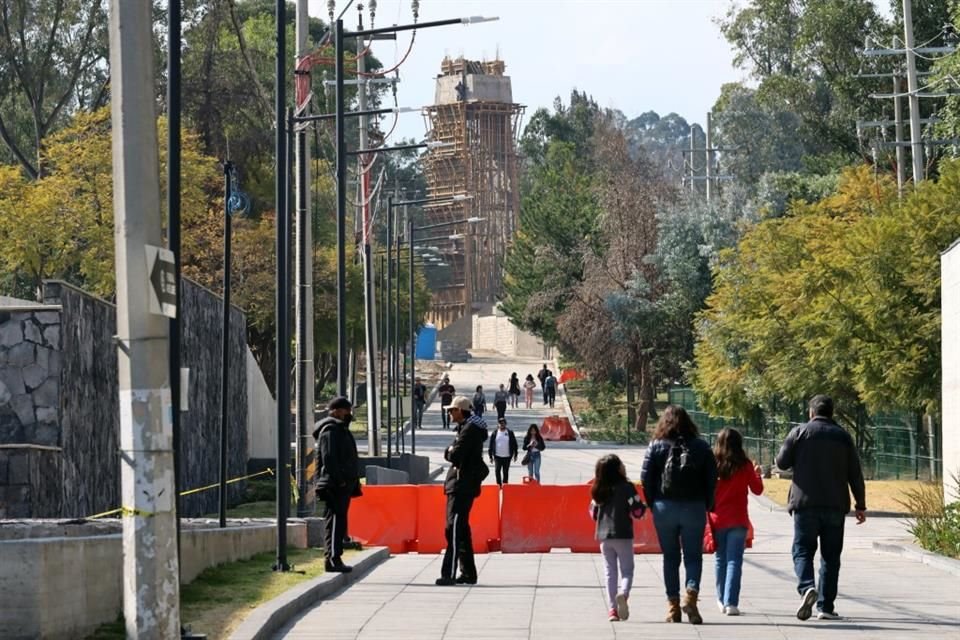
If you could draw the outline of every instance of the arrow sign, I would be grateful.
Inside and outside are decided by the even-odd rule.
[[[173,252],[163,248],[145,244],[145,251],[150,294],[150,313],[175,318],[177,305],[177,291],[175,269],[175,258]]]

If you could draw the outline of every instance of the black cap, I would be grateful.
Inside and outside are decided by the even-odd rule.
[[[330,400],[327,406],[327,410],[331,411],[339,409],[352,409],[352,403],[346,398],[342,396],[337,396]]]

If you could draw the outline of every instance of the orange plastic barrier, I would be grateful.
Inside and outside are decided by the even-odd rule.
[[[545,440],[558,441],[571,441],[576,440],[576,434],[571,425],[568,418],[559,416],[546,417],[540,427],[540,433]]]
[[[403,553],[408,552],[417,535],[417,517],[418,485],[376,485],[363,487],[363,496],[354,499],[351,503],[348,522],[348,534],[365,544],[387,546],[392,553]]]
[[[562,371],[559,379],[559,383],[564,384],[569,381],[584,379],[586,376],[581,372],[575,369],[567,369]]]
[[[641,520],[634,520],[634,553],[660,553],[661,551],[654,524],[652,513],[648,506],[646,514]],[[642,487],[638,483],[636,488],[639,495],[645,504],[647,503]]]
[[[419,495],[417,507],[415,511],[417,524],[417,538],[412,550],[422,553],[440,553],[447,547],[444,533],[446,518],[446,498],[441,485],[421,485],[417,487]],[[474,553],[485,553],[498,550],[500,542],[499,492],[497,485],[484,485],[471,510],[470,521]]]
[[[578,485],[564,486],[531,484],[513,485],[504,485],[501,518],[501,551],[505,553],[524,553],[547,552],[553,548],[568,548],[575,552],[597,552],[600,544],[594,539],[595,525],[589,516],[589,485]]]

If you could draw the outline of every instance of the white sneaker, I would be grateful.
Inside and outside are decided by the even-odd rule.
[[[834,612],[819,611],[816,617],[820,620],[842,620],[841,616]]]
[[[816,589],[811,587],[806,590],[803,595],[801,604],[797,610],[796,615],[799,620],[804,621],[810,618],[812,613],[812,609],[818,598],[818,593]]]
[[[718,609],[721,614],[725,613],[725,606],[722,602],[721,600],[717,600],[717,603]]]
[[[629,618],[629,608],[626,595],[622,593],[618,593],[615,599],[616,605],[616,611],[619,619],[624,621]]]
[[[730,605],[725,608],[724,614],[728,616],[739,616],[740,612],[737,606]]]

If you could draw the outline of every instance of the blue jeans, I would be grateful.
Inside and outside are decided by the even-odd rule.
[[[667,598],[675,598],[680,596],[679,569],[682,557],[686,575],[686,588],[699,591],[702,569],[702,548],[706,516],[705,504],[700,501],[678,501],[661,499],[653,501],[652,510],[656,532],[663,556],[663,572]]]
[[[529,454],[529,460],[527,466],[529,477],[534,478],[539,482],[540,480],[541,454],[539,451],[531,451]]]
[[[713,530],[716,547],[715,557],[716,567],[716,583],[717,599],[725,606],[739,606],[739,597],[741,585],[742,568],[747,532],[747,527],[733,527]]]
[[[798,584],[798,593],[802,595],[808,588],[815,588],[813,562],[819,539],[821,559],[820,565],[817,610],[834,613],[834,603],[837,595],[841,553],[843,545],[845,515],[842,510],[827,508],[806,508],[794,512],[794,538],[792,552]]]

